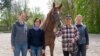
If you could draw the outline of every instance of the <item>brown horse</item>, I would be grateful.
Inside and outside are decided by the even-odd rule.
[[[53,7],[48,14],[46,19],[42,26],[43,30],[44,28],[45,34],[45,46],[49,46],[50,50],[50,52],[51,56],[53,56],[54,47],[55,37],[54,31],[53,31],[55,27],[56,25],[56,27],[60,27],[60,12],[59,14],[60,10],[61,6],[62,8],[62,3],[60,6],[56,7],[55,4],[56,3],[53,3]],[[45,56],[45,55],[46,54],[42,55]]]

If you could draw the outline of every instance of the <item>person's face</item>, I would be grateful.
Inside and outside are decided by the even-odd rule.
[[[67,25],[71,25],[72,23],[72,19],[65,19],[66,26]]]
[[[20,20],[25,21],[26,14],[24,12],[19,16],[20,18]]]
[[[39,19],[38,18],[35,22],[35,26],[39,27],[41,23]]]
[[[81,24],[82,20],[82,16],[79,16],[76,18],[76,22],[77,24]]]

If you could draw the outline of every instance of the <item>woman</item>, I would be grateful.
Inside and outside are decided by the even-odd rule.
[[[78,29],[78,30],[80,34],[79,35],[80,37],[78,41],[78,51],[77,56],[86,56],[86,49],[88,49],[89,43],[89,38],[87,29],[86,24],[85,26],[82,22],[83,18],[81,15],[77,15],[76,18],[76,24],[75,24]]]
[[[65,56],[69,56],[70,53],[71,55],[72,56],[77,56],[73,53],[74,49],[74,45],[78,39],[79,35],[77,34],[79,34],[77,28],[72,25],[72,18],[69,14],[67,17],[66,15],[65,21],[66,25],[64,26],[58,31],[57,30],[57,34],[56,32],[57,36],[62,36],[62,40],[63,54]]]
[[[20,56],[20,50],[22,54],[22,56],[26,56],[27,54],[27,27],[28,29],[26,22],[25,24],[25,20],[26,14],[24,12],[20,12],[19,14],[19,18],[18,19],[15,23],[16,24],[13,24],[12,32],[11,37],[11,42],[12,48],[14,52],[14,56]]]
[[[44,32],[44,31],[39,28],[41,23],[41,20],[37,18],[34,20],[34,27],[33,25],[32,29],[29,29],[28,34],[28,48],[31,53],[31,56],[41,56],[42,53],[44,53],[45,45]]]

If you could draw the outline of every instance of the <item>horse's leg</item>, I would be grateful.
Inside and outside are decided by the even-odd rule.
[[[53,56],[54,50],[54,43],[49,45],[50,49],[50,55]]]

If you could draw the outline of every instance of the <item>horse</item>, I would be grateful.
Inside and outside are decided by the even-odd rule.
[[[55,27],[58,28],[59,28],[61,24],[60,21],[61,17],[60,19],[60,13],[59,13],[62,6],[62,2],[57,8],[55,5],[55,3],[53,3],[53,7],[47,15],[47,17],[45,21],[41,27],[42,27],[45,32],[45,47],[48,46],[49,46],[50,50],[50,55],[53,56],[54,48],[55,43],[54,45],[55,40],[55,36],[54,31],[53,31]],[[45,56],[45,54],[44,54],[41,56]]]

